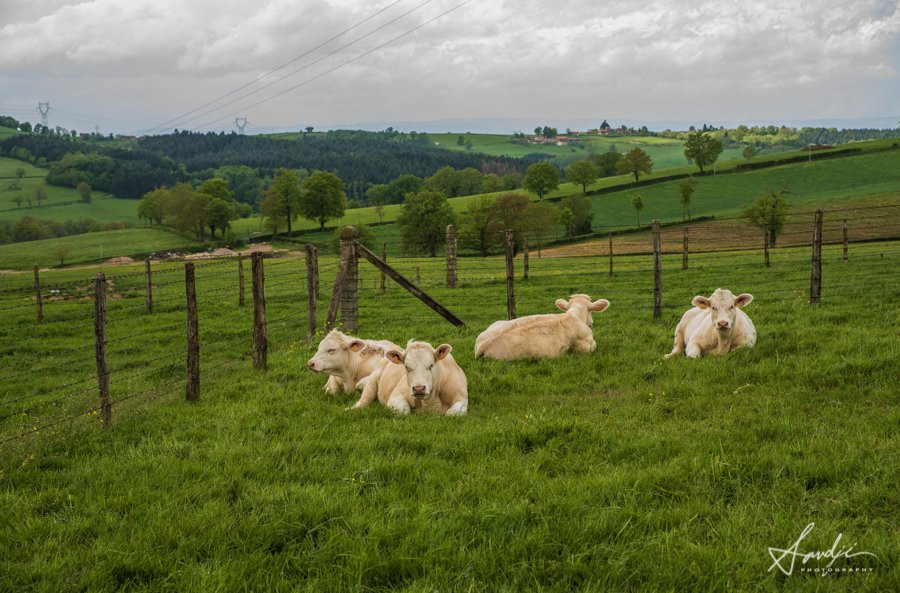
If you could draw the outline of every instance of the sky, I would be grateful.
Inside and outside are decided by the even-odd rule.
[[[235,117],[247,117],[247,133],[277,130],[348,127],[462,131],[525,131],[541,124],[595,128],[605,118],[611,125],[647,125],[654,129],[692,123],[883,122],[879,127],[896,127],[900,118],[900,0],[743,1],[435,0],[0,0],[0,114],[39,123],[38,101],[50,102],[49,123],[71,129],[126,134],[165,133],[174,129],[233,130]]]

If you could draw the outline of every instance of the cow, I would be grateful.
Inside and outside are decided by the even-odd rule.
[[[751,347],[756,344],[757,332],[751,320],[741,309],[753,300],[753,295],[746,293],[736,296],[730,291],[719,288],[709,297],[697,296],[692,300],[693,308],[684,313],[676,328],[673,350],[665,358],[671,358],[684,352],[688,358],[698,358],[704,354],[722,354],[743,346]]]
[[[366,379],[384,359],[384,353],[391,349],[399,348],[396,344],[386,341],[363,340],[349,336],[334,329],[320,342],[316,353],[307,363],[308,368],[312,371],[331,375],[325,385],[325,391],[331,394],[350,393],[363,388]]]
[[[384,405],[401,414],[408,414],[414,409],[450,416],[466,415],[468,406],[467,377],[450,353],[452,348],[447,344],[442,344],[436,349],[426,342],[410,340],[405,350],[398,348],[388,350],[384,355],[385,361],[371,376],[363,389],[360,399],[352,408],[360,408],[371,404],[377,399]]]
[[[502,360],[555,358],[569,351],[576,352],[593,352],[596,348],[592,330],[593,321],[591,312],[601,312],[607,309],[610,304],[605,298],[594,301],[587,294],[574,294],[567,299],[557,299],[554,304],[564,313],[556,314],[542,314],[523,317],[517,319],[496,321],[476,338],[475,351],[476,356]]]

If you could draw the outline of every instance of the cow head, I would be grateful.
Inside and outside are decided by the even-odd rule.
[[[364,348],[366,344],[361,340],[348,336],[337,330],[333,330],[320,342],[316,354],[308,362],[308,368],[315,372],[337,374],[347,369],[350,365],[350,357]]]
[[[436,350],[429,343],[410,340],[405,350],[392,349],[386,352],[385,356],[391,363],[405,366],[407,382],[414,396],[420,399],[426,398],[433,392],[434,388],[440,381],[440,369],[437,363],[445,358],[450,352],[452,348],[447,344],[441,344]]]
[[[568,313],[589,326],[593,325],[592,312],[601,312],[608,308],[611,303],[605,299],[600,299],[592,302],[591,297],[585,294],[575,294],[570,296],[568,300],[563,299],[559,299],[555,301],[556,306],[561,310]]]
[[[718,288],[710,297],[696,296],[692,301],[693,305],[702,309],[707,309],[711,312],[710,319],[714,328],[721,332],[728,332],[733,328],[736,316],[736,310],[750,303],[754,299],[751,294],[745,293],[735,296],[731,291]]]

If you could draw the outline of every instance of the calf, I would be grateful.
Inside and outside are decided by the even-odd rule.
[[[371,404],[376,398],[384,405],[402,414],[407,414],[413,409],[451,416],[466,414],[468,405],[467,384],[466,375],[450,354],[451,346],[443,343],[436,350],[429,343],[410,340],[405,350],[397,348],[388,350],[385,355],[385,362],[372,375],[363,389],[360,399],[353,407],[358,408]]]
[[[704,354],[719,354],[728,352],[740,346],[752,347],[756,342],[757,334],[754,326],[750,319],[741,309],[753,300],[753,295],[745,293],[736,297],[731,291],[719,288],[710,297],[696,296],[691,302],[696,306],[685,313],[676,328],[673,351],[664,357],[670,358],[684,352],[688,358],[697,358]]]
[[[512,360],[524,358],[555,358],[566,352],[593,352],[596,346],[591,327],[593,323],[592,312],[602,312],[610,306],[609,301],[602,299],[592,302],[590,296],[583,294],[570,295],[569,300],[559,299],[554,303],[564,313],[533,315],[511,320],[502,320],[494,323],[478,336],[475,346],[475,355],[502,360]]]
[[[316,355],[309,360],[307,365],[310,370],[331,375],[325,385],[325,391],[332,394],[350,393],[363,387],[366,379],[382,361],[385,352],[399,347],[388,341],[361,340],[345,334],[334,329],[320,342]]]

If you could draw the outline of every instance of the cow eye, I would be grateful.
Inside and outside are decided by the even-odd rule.
[[[733,310],[734,309],[734,305],[733,305],[729,308]]]
[[[430,364],[429,370],[432,370],[434,366],[433,363],[431,366]]]
[[[327,353],[332,354],[337,350],[334,349],[331,349],[327,350]]]

